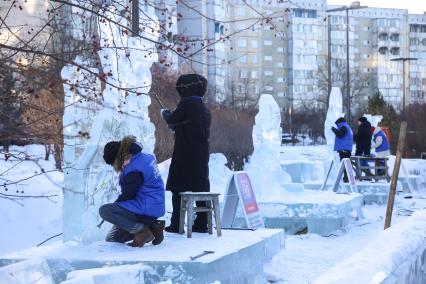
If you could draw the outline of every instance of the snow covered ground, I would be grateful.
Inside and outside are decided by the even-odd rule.
[[[50,161],[43,161],[44,150],[42,146],[33,145],[25,147],[11,147],[12,156],[6,162],[3,156],[0,160],[0,177],[2,186],[0,188],[0,225],[2,229],[0,236],[0,255],[15,251],[33,247],[49,237],[53,236],[62,232],[62,194],[61,188],[62,174],[54,170],[53,156]],[[312,234],[293,236],[287,236],[285,250],[274,257],[272,261],[264,266],[265,277],[268,281],[280,283],[310,283],[320,274],[359,251],[374,240],[383,229],[386,206],[371,205],[364,208],[365,219],[350,223],[344,229],[334,232],[327,237],[322,237]],[[404,199],[402,195],[397,197],[394,213],[393,224],[401,222],[414,211],[426,208],[426,193],[411,199]],[[282,152],[291,154],[295,160],[303,157],[311,160],[321,160],[325,155],[325,147],[283,147]],[[211,180],[213,189],[219,189],[223,188],[230,173],[220,166],[224,162],[222,156],[216,155],[212,160],[215,169],[211,169]],[[167,169],[167,163],[159,166],[163,174]],[[60,236],[48,242],[58,241]],[[8,197],[4,195],[14,195]]]
[[[55,169],[52,155],[49,161],[44,161],[44,147],[39,145],[32,145],[24,147],[11,147],[10,152],[12,156],[6,161],[3,154],[0,160],[0,225],[1,229],[0,238],[0,255],[14,251],[33,247],[50,237],[62,233],[62,181],[63,175]]]

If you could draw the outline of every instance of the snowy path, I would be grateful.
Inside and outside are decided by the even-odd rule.
[[[343,230],[338,231],[329,237],[322,237],[318,235],[310,234],[298,236],[288,236],[286,240],[286,249],[274,257],[272,261],[264,266],[264,270],[267,280],[274,283],[310,283],[319,275],[335,265],[339,262],[351,256],[362,249],[380,233],[383,229],[386,206],[379,206],[371,205],[363,208],[366,219],[352,223]],[[405,212],[404,209],[421,209],[426,208],[426,200],[422,199],[411,199],[406,200],[401,200],[396,205],[394,213]],[[403,220],[406,216],[394,216],[393,223]]]

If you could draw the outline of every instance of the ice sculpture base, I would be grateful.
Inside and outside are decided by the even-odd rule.
[[[307,230],[308,233],[315,233],[323,236],[327,236],[332,232],[341,228],[357,215],[352,213],[363,206],[363,196],[357,193],[349,194],[338,194],[328,191],[322,191],[305,190],[298,192],[284,192],[280,199],[275,202],[259,202],[259,206],[263,216],[266,228],[283,228],[287,234],[295,234],[299,232]],[[244,225],[242,212],[237,211],[237,216],[236,225]]]
[[[385,182],[379,182],[375,183],[369,182],[357,182],[357,186],[359,193],[363,195],[365,204],[380,204],[378,205],[386,204],[387,202],[389,192],[390,184]],[[322,183],[317,183],[314,182],[310,183],[305,183],[304,185],[305,189],[316,190],[321,190]],[[403,192],[403,184],[399,182],[397,184],[397,192]],[[332,185],[330,184],[326,186],[326,190],[332,190]],[[346,186],[349,190],[349,185],[343,185]]]
[[[273,256],[283,249],[285,244],[285,232],[281,229],[261,229],[254,231],[222,230],[223,236],[193,233],[193,237],[189,240],[186,235],[166,234],[165,239],[162,244],[157,246],[149,245],[142,248],[133,248],[124,244],[100,242],[89,245],[83,245],[72,242],[64,243],[57,243],[10,254],[0,257],[0,267],[16,262],[33,258],[45,258],[52,273],[55,283],[59,283],[65,280],[68,273],[72,271],[110,266],[128,265],[141,263],[153,269],[144,272],[145,283],[155,283],[170,279],[174,283],[211,283],[217,280],[223,283],[254,283],[257,277],[262,274],[262,265],[271,260]],[[206,250],[215,251],[212,253],[191,261],[189,257],[198,255]]]
[[[302,161],[283,161],[281,164],[281,169],[285,172],[291,176],[292,182],[297,183],[302,183],[308,181],[318,180],[319,176],[319,170],[322,166],[322,163],[318,162]]]

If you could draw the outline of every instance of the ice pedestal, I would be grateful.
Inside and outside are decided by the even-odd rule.
[[[379,204],[379,205],[387,203],[389,193],[390,185],[389,183],[381,182],[371,183],[373,182],[357,182],[357,188],[359,193],[363,195],[365,204]],[[305,188],[311,190],[321,190],[323,183],[315,182],[309,182],[304,184]],[[398,182],[396,192],[402,192],[404,188],[402,183]],[[332,184],[327,184],[325,190],[331,191],[333,186]],[[349,185],[341,185],[349,189],[350,189]]]
[[[363,203],[363,196],[357,193],[347,194],[337,194],[333,192],[325,191],[320,191],[305,190],[298,192],[285,192],[280,199],[274,202],[259,202],[259,207],[264,219],[265,226],[268,228],[283,228],[287,234],[294,234],[300,231],[306,230],[310,233],[314,233],[325,236],[336,230],[341,228],[354,218],[352,212],[362,207]],[[237,211],[237,216],[236,225],[244,226],[244,218],[241,211]]]
[[[52,276],[49,267],[44,259],[40,258],[33,258],[4,266],[0,268],[0,283],[9,284],[22,284],[26,283],[41,284],[53,284]]]
[[[159,246],[147,245],[142,248],[133,248],[124,244],[100,242],[85,245],[74,242],[60,243],[44,246],[3,256],[0,260],[0,266],[35,257],[42,257],[46,259],[53,274],[55,283],[66,280],[67,274],[75,270],[89,269],[113,266],[142,264],[151,267],[144,274],[145,283],[156,283],[170,279],[174,283],[211,283],[217,280],[223,283],[255,283],[256,279],[262,275],[263,265],[271,260],[273,256],[284,248],[285,235],[283,229],[259,229],[255,231],[222,230],[223,237],[217,237],[213,235],[194,233],[192,238],[188,239],[185,235],[171,234],[166,233],[165,240]],[[206,250],[215,251],[212,253],[191,261],[189,257],[198,255]]]
[[[135,284],[145,284],[144,275],[145,271],[149,270],[150,268],[142,264],[137,264],[135,265],[127,265],[115,266],[99,268],[78,270],[70,272],[67,276],[67,280],[60,284],[114,284],[118,283]]]

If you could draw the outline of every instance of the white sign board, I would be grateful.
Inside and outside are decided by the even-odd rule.
[[[226,192],[224,198],[224,205],[222,213],[222,228],[233,228],[235,217],[238,206],[240,202],[245,217],[247,228],[253,229],[258,228],[265,228],[262,216],[257,203],[250,179],[246,172],[235,172],[229,179]]]
[[[358,192],[358,191],[353,170],[351,162],[349,158],[344,158],[341,162],[339,167],[338,174],[335,181],[333,188],[333,192],[337,192],[338,188],[343,177],[343,174],[345,170],[346,172],[350,187],[351,192]]]

